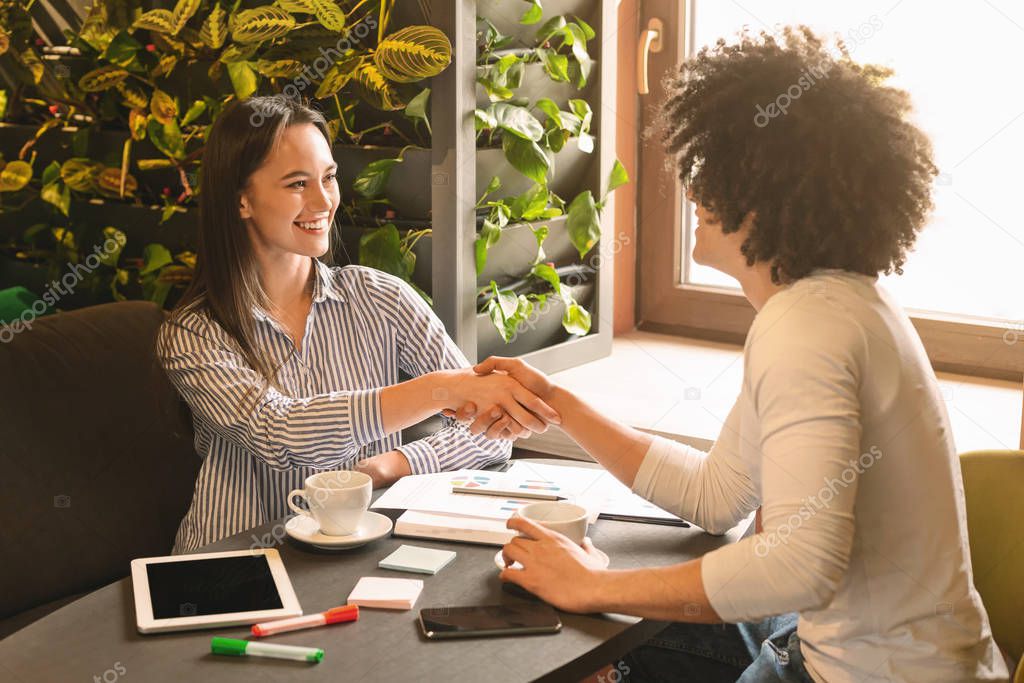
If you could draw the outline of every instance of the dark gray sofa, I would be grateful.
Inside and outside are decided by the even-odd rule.
[[[88,591],[128,575],[131,558],[169,553],[178,524],[189,505],[200,461],[194,452],[190,415],[158,365],[154,352],[155,334],[165,315],[156,305],[145,302],[119,302],[41,318],[0,346],[0,487],[0,639]]]

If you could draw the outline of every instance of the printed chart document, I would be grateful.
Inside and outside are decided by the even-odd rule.
[[[555,494],[590,511],[592,524],[599,516],[610,519],[687,526],[686,522],[638,496],[604,469],[532,463],[524,461],[515,461],[507,472],[467,470],[404,477],[395,483],[372,504],[371,508],[401,509],[444,516],[435,519],[466,517],[503,522],[520,508],[535,501],[528,498],[460,493],[453,493],[452,487],[497,486],[505,488],[525,487]]]

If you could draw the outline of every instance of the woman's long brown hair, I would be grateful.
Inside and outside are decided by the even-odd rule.
[[[185,310],[202,309],[230,335],[246,362],[265,379],[264,388],[268,385],[277,386],[277,368],[258,342],[252,310],[255,305],[269,312],[269,300],[260,280],[256,258],[246,225],[240,214],[240,198],[252,175],[264,162],[287,126],[311,123],[318,127],[330,144],[331,138],[325,118],[321,113],[287,97],[277,95],[256,97],[231,102],[217,118],[208,136],[202,158],[199,199],[199,230],[196,267],[191,283],[170,315],[172,325]],[[333,249],[336,232],[332,225],[331,233]],[[331,251],[323,259],[330,263]]]

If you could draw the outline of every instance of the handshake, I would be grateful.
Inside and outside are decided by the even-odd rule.
[[[485,434],[486,438],[499,439],[528,438],[532,432],[543,433],[550,424],[561,424],[561,416],[550,404],[556,396],[556,386],[542,373],[521,360],[512,358],[491,357],[471,368],[442,371],[442,387],[435,391],[435,397],[443,402],[442,414],[468,425],[472,434]]]

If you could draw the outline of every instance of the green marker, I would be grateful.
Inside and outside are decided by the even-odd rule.
[[[258,656],[318,663],[324,658],[324,649],[251,641],[231,638],[213,637],[211,641],[211,650],[213,654],[235,656]]]

